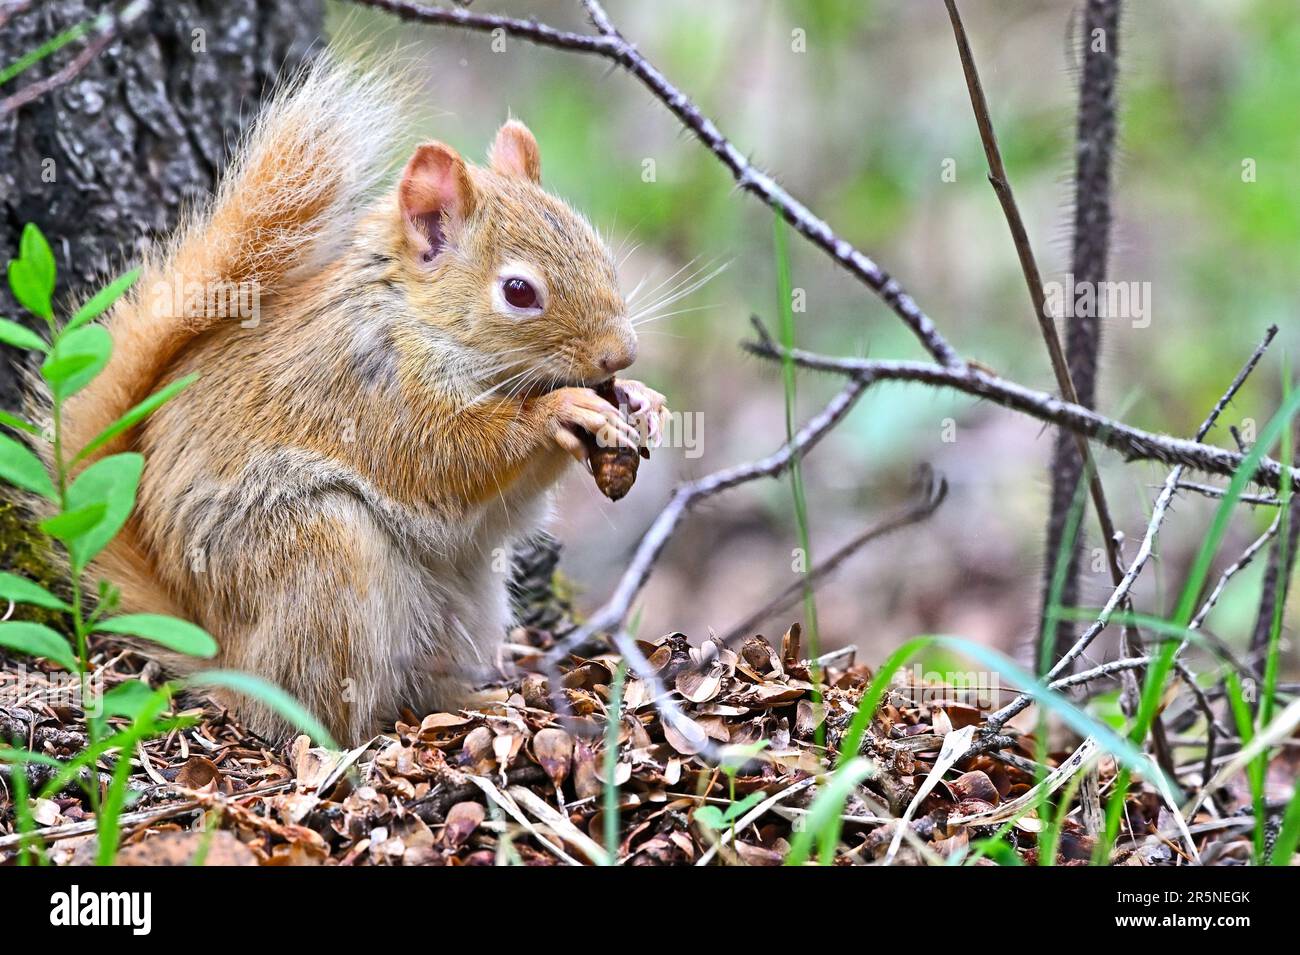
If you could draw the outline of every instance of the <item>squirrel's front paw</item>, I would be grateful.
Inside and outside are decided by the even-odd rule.
[[[670,413],[664,395],[636,380],[615,379],[615,389],[620,401],[626,408],[628,419],[637,430],[641,438],[640,447],[658,447],[662,442]]]
[[[587,462],[587,450],[581,439],[571,429],[580,428],[593,435],[599,444],[606,447],[624,446],[639,447],[641,442],[637,428],[624,418],[621,411],[589,388],[567,387],[546,394],[545,399],[551,406],[551,434],[556,443],[581,463]]]

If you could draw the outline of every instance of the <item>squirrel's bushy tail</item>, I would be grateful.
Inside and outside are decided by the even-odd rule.
[[[284,81],[248,131],[210,202],[192,212],[172,239],[146,256],[138,282],[102,321],[113,338],[113,354],[102,373],[64,405],[62,438],[66,449],[81,448],[120,416],[166,383],[169,370],[191,342],[226,321],[242,321],[210,306],[232,287],[250,291],[263,302],[287,283],[329,262],[346,240],[371,191],[386,170],[388,153],[398,136],[403,95],[387,80],[324,53]],[[150,591],[153,577],[146,553],[127,525],[98,560],[94,571],[122,586],[124,605],[163,612],[177,612],[163,593]],[[85,462],[132,446],[129,432]],[[195,289],[203,294],[200,305],[186,305]]]
[[[260,301],[275,293],[286,281],[326,262],[346,238],[367,194],[382,173],[395,136],[398,98],[385,81],[323,55],[284,82],[250,129],[209,204],[190,215],[173,240],[147,258],[133,290],[104,320],[114,342],[113,356],[103,372],[69,404],[63,427],[67,446],[78,447],[158,387],[167,370],[188,343],[231,317],[185,306],[191,290],[201,291],[205,302],[214,299],[213,293],[234,286],[251,289]]]

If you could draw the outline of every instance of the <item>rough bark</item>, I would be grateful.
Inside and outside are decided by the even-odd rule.
[[[21,228],[28,221],[37,223],[52,243],[60,270],[55,302],[65,304],[124,269],[145,243],[172,230],[186,206],[207,195],[232,146],[282,69],[293,67],[321,37],[323,0],[157,0],[149,12],[128,27],[73,80],[0,120],[0,261],[15,256]],[[32,4],[7,0],[0,7],[18,11],[0,23],[0,64],[8,64],[62,31],[106,9],[95,0],[45,0]],[[75,55],[81,44],[75,42],[6,84],[5,94],[54,72]],[[0,346],[0,406],[14,408],[17,399],[12,350]],[[25,319],[0,281],[0,315]]]

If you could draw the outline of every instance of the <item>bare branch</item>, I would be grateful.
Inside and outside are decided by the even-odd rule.
[[[1227,492],[1221,487],[1201,483],[1186,481],[1179,481],[1176,489],[1182,491],[1190,491],[1210,498],[1223,498]],[[1242,494],[1238,499],[1239,503],[1255,506],[1266,506],[1275,507],[1280,506],[1280,501],[1276,496],[1253,494]]]
[[[943,365],[956,368],[964,366],[961,358],[901,285],[873,260],[836,233],[829,224],[788,193],[776,180],[751,162],[694,103],[615,29],[601,5],[593,0],[584,3],[599,35],[564,32],[540,22],[465,10],[422,6],[409,0],[354,0],[356,4],[384,10],[402,19],[485,32],[496,31],[548,47],[601,57],[617,64],[641,82],[729,170],[740,189],[755,196],[780,213],[795,230],[874,291],[912,331],[927,351]]]
[[[1249,564],[1277,533],[1280,527],[1280,512],[1274,519],[1267,530],[1251,544],[1233,564],[1223,571],[1215,587],[1199,609],[1189,626],[1192,629],[1199,629],[1232,578]]]
[[[1154,460],[1171,466],[1180,464],[1205,473],[1229,477],[1240,467],[1246,455],[1203,443],[1145,431],[1042,392],[1024,386],[972,365],[958,370],[927,362],[838,358],[796,349],[789,353],[797,365],[814,370],[866,377],[872,381],[903,381],[952,388],[1052,424],[1066,427],[1121,453],[1128,460]],[[1264,486],[1277,488],[1285,473],[1294,488],[1300,489],[1300,471],[1264,456],[1251,479]],[[759,342],[745,343],[744,348],[762,357],[778,360],[786,353],[779,344]]]
[[[1055,680],[1049,684],[1049,688],[1057,691],[1114,676],[1120,673],[1143,668],[1151,662],[1149,655],[1132,658],[1123,658],[1107,662],[1086,670],[1070,674]]]
[[[1118,112],[1117,94],[1120,0],[1084,0],[1083,49],[1076,124],[1074,186],[1075,204],[1070,268],[1075,289],[1097,291],[1107,277],[1112,216],[1112,162]],[[1051,487],[1046,551],[1049,556],[1060,553],[1079,483],[1085,473],[1095,483],[1096,473],[1079,447],[1077,438],[1059,430],[1054,439],[1050,469]],[[1076,403],[1086,407],[1096,407],[1102,320],[1092,309],[1071,309],[1066,322],[1066,361],[1076,392]],[[1078,602],[1079,565],[1083,549],[1080,531],[1066,555],[1066,577],[1059,597],[1068,606]],[[1048,663],[1053,659],[1057,648],[1073,640],[1074,623],[1062,621],[1046,635]],[[1055,566],[1048,560],[1042,587],[1044,611],[1052,592]],[[1129,708],[1137,703],[1136,681],[1127,677],[1122,700]],[[1139,639],[1133,628],[1125,628],[1125,641],[1134,656]],[[1113,567],[1122,567],[1122,560],[1113,563]]]

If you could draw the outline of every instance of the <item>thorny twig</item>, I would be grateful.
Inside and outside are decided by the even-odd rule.
[[[1172,470],[1153,507],[1153,513],[1136,556],[1094,623],[1078,638],[1048,673],[1049,680],[1058,676],[1086,651],[1096,637],[1108,624],[1113,613],[1128,596],[1151,553],[1155,539],[1163,523],[1183,470],[1181,464]],[[1271,326],[1265,336],[1196,432],[1197,441],[1203,439],[1213,427],[1222,411],[1237,393],[1257,364],[1277,333],[1277,326]],[[1034,698],[1028,694],[1023,694],[989,718],[985,732],[996,733],[1012,717],[1027,707]]]
[[[1286,605],[1290,581],[1295,564],[1297,547],[1300,543],[1300,510],[1290,505],[1286,526],[1271,549],[1265,570],[1263,587],[1254,630],[1249,646],[1252,654],[1262,658],[1268,653],[1275,624]],[[1300,424],[1293,423],[1294,433],[1300,438]],[[1300,451],[1295,451],[1295,462],[1300,462]]]
[[[1278,532],[1280,525],[1280,513],[1273,521],[1263,534],[1250,544],[1242,554],[1234,563],[1224,570],[1212,591],[1202,605],[1189,625],[1189,629],[1199,629],[1233,576],[1250,564],[1254,558]]]
[[[1196,482],[1179,481],[1176,490],[1187,490],[1208,497],[1220,499],[1226,495],[1226,490],[1221,487]],[[1280,506],[1280,501],[1276,496],[1252,494],[1241,494],[1238,499],[1238,503],[1253,506],[1268,506],[1273,507]]]
[[[945,0],[975,117],[989,168],[988,178],[1000,203],[1012,237],[1035,315],[1061,396],[1072,404],[1092,404],[1080,400],[1047,302],[1043,281],[1026,228],[1008,178],[987,102],[966,32],[955,0]],[[1084,472],[1088,477],[1090,495],[1097,513],[1113,584],[1118,588],[1123,578],[1123,561],[1113,520],[1098,469],[1093,461],[1087,439],[1077,432],[1072,432]],[[1055,625],[1052,630],[1054,647],[1056,630]],[[1049,542],[1049,554],[1054,552]]]
[[[866,377],[873,381],[903,381],[950,388],[984,399],[1039,420],[1069,428],[1121,453],[1128,460],[1151,460],[1226,477],[1234,475],[1246,455],[1196,441],[1150,432],[1122,423],[1090,409],[1071,404],[1045,392],[1034,390],[972,365],[957,370],[926,362],[832,357],[795,348],[788,353],[796,364],[814,370]],[[1300,470],[1282,466],[1278,461],[1264,456],[1251,479],[1264,486],[1277,488],[1284,475],[1291,480],[1293,488],[1300,489]],[[770,342],[746,342],[744,348],[759,356],[776,360],[787,354],[783,347]]]

